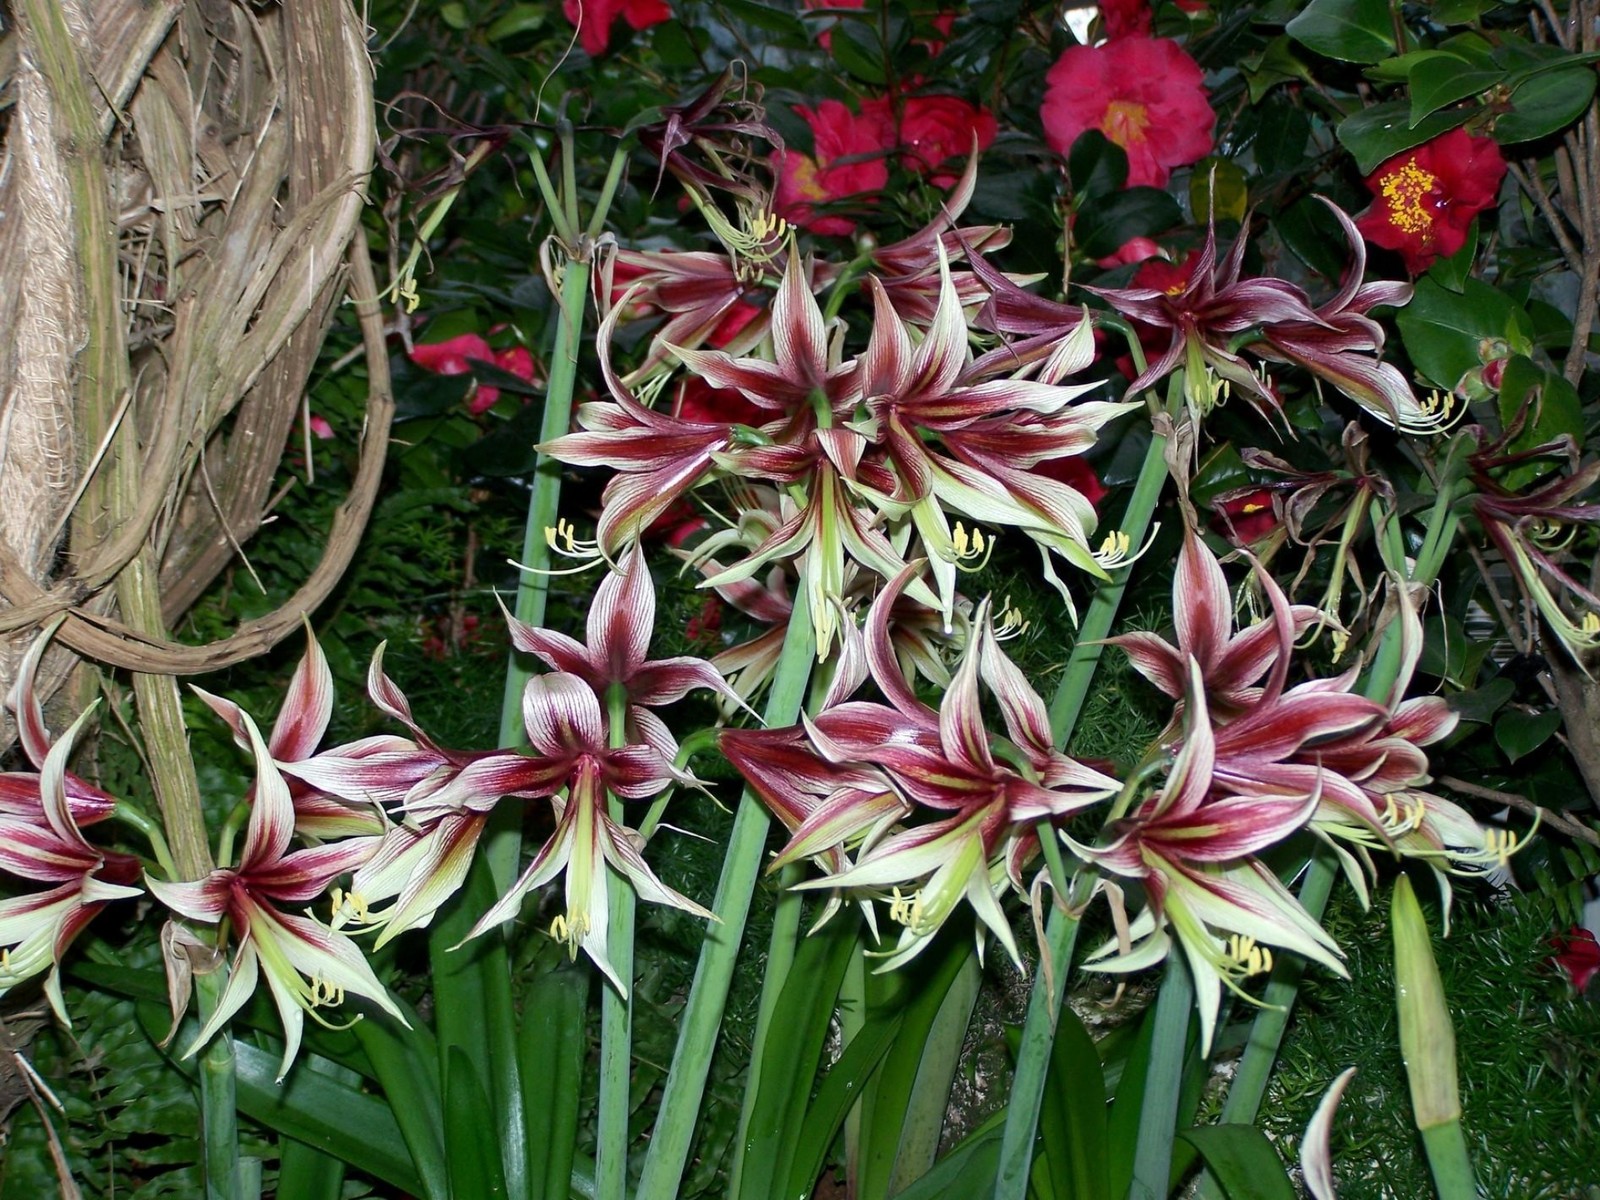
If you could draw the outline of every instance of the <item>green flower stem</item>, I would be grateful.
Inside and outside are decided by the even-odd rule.
[[[1479,1193],[1461,1121],[1457,1118],[1446,1123],[1420,1130],[1439,1200],[1476,1200]]]
[[[230,1031],[225,1027],[211,1040],[200,1061],[198,1075],[201,1094],[201,1124],[206,1200],[241,1200],[236,1098],[236,1076],[235,1059]],[[224,970],[194,977],[202,1022],[207,1020],[216,1009],[226,978]]]
[[[1053,1043],[1056,1020],[1065,992],[1065,984],[1080,922],[1052,904],[1042,955],[1049,961],[1054,988],[1047,988],[1043,961],[1034,982],[1017,1057],[995,1185],[994,1200],[1024,1200],[1028,1190],[1038,1120]],[[1104,646],[1099,641],[1109,634],[1124,595],[1132,565],[1119,568],[1096,591],[1083,618],[1077,640],[1050,708],[1051,730],[1059,746],[1066,746],[1081,712]],[[1167,476],[1165,461],[1166,437],[1153,434],[1121,527],[1135,545],[1144,540]],[[1059,889],[1066,871],[1051,863],[1053,879]],[[1180,384],[1169,389],[1169,411],[1181,395]]]
[[[633,941],[636,898],[629,881],[603,862],[599,868],[607,873],[608,923],[607,957],[629,990],[625,996],[603,982],[601,990],[602,1023],[595,1179],[599,1195],[623,1197],[626,1193],[629,1133],[631,1061],[631,997],[633,978]],[[627,688],[613,684],[607,698],[609,743],[614,749],[627,744]],[[622,801],[613,795],[608,798],[609,816],[620,824],[625,818]]]
[[[737,810],[713,907],[720,920],[708,929],[681,1024],[678,1041],[635,1200],[675,1200],[695,1130],[707,1076],[764,849],[770,819],[758,798],[747,788]],[[797,720],[815,655],[807,589],[798,589],[764,716],[769,725],[787,725]]]
[[[124,800],[118,800],[113,813],[114,818],[137,830],[145,837],[158,864],[169,880],[179,878],[176,866],[160,825],[140,808]]]
[[[542,452],[537,456],[521,559],[522,566],[513,612],[518,619],[535,627],[543,624],[547,605],[550,576],[540,573],[549,568],[550,552],[543,530],[556,524],[561,490],[561,464]],[[589,275],[586,264],[570,263],[562,283],[555,337],[540,433],[541,442],[548,442],[568,432],[582,333],[583,316],[588,293]],[[498,744],[506,748],[527,743],[522,723],[522,694],[532,672],[513,651],[508,660]],[[521,839],[517,827],[498,827],[492,821],[484,854],[497,891],[502,894],[516,878]]]

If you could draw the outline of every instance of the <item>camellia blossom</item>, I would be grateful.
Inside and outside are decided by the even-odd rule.
[[[1099,6],[1105,38],[1110,41],[1128,37],[1149,37],[1154,13],[1148,0],[1101,0]]]
[[[409,355],[412,361],[425,370],[443,376],[454,376],[473,373],[474,363],[487,364],[529,382],[535,378],[533,355],[524,347],[516,346],[500,351],[493,350],[484,338],[475,333],[465,333],[438,343],[420,343],[413,346]],[[467,399],[468,410],[476,415],[486,412],[498,402],[501,390],[491,385],[475,383]]]
[[[898,112],[889,98],[869,100],[862,105],[862,117],[881,121],[884,146],[902,148],[901,166],[919,175],[927,175],[936,186],[947,187],[956,181],[956,175],[938,172],[937,168],[951,159],[968,156],[975,146],[982,151],[992,144],[997,132],[997,119],[986,109],[953,95],[929,95],[904,98]]]
[[[1496,203],[1497,194],[1507,169],[1495,141],[1489,137],[1475,137],[1459,127],[1385,161],[1365,182],[1376,199],[1372,207],[1355,222],[1369,243],[1400,253],[1413,275],[1425,270],[1435,259],[1452,255],[1463,247],[1473,218]]]
[[[608,46],[612,27],[620,16],[636,31],[670,20],[673,12],[663,0],[564,0],[563,11],[568,21],[577,28],[584,51],[593,58],[604,53]]]
[[[1214,116],[1199,67],[1174,40],[1127,36],[1096,47],[1070,46],[1047,74],[1048,85],[1041,113],[1047,144],[1064,156],[1081,133],[1096,128],[1128,154],[1128,186],[1166,186],[1172,168],[1193,163],[1212,152]]]
[[[815,206],[855,195],[875,199],[888,181],[881,123],[877,118],[856,114],[837,100],[823,100],[814,111],[797,105],[794,109],[812,129],[814,157],[791,150],[780,151],[775,160],[778,178],[773,208],[776,213],[792,223],[824,235],[847,236],[855,231],[855,222],[841,215],[817,215]]]
[[[1556,952],[1548,960],[1565,974],[1578,993],[1583,994],[1596,975],[1600,973],[1600,945],[1592,932],[1580,926],[1576,926],[1549,939],[1549,943]]]

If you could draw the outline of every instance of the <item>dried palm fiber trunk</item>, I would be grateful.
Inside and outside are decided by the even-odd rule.
[[[220,0],[17,0],[0,61],[10,105],[0,166],[0,456],[0,688],[9,689],[20,649],[44,621],[66,613],[57,641],[80,654],[148,676],[213,670],[271,648],[329,593],[348,563],[375,494],[391,409],[381,327],[359,219],[374,149],[371,84],[362,28],[348,0],[288,0],[267,7]],[[366,346],[371,398],[356,480],[333,525],[322,562],[287,605],[206,646],[177,645],[167,631],[256,532],[328,326],[346,295],[353,299]],[[58,683],[69,660],[64,654],[46,682]]]

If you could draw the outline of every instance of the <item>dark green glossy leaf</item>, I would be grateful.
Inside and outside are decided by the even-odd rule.
[[[494,42],[539,30],[549,21],[549,9],[545,4],[517,3],[490,24],[484,34],[487,40]]]
[[[450,1045],[447,1052],[445,1107],[445,1145],[452,1200],[495,1200],[508,1196],[500,1150],[495,1137],[495,1122],[484,1086],[465,1051],[459,1045]]]
[[[1195,1148],[1230,1200],[1295,1200],[1296,1192],[1273,1145],[1258,1128],[1252,1125],[1216,1125],[1196,1127],[1181,1131],[1178,1136]]]
[[[1458,25],[1472,23],[1485,12],[1499,6],[1500,0],[1436,0],[1431,9],[1431,19],[1442,25]]]
[[[1429,114],[1456,102],[1486,92],[1504,79],[1504,72],[1492,70],[1475,70],[1454,55],[1432,55],[1418,62],[1409,73],[1408,80],[1411,97],[1410,123],[1414,126]]]
[[[1078,137],[1070,148],[1068,156],[1068,171],[1075,199],[1079,204],[1117,192],[1126,184],[1128,169],[1127,152],[1097,129],[1089,129]]]
[[[1508,428],[1519,419],[1524,423],[1521,430],[1507,447],[1512,452],[1526,451],[1563,437],[1569,437],[1581,445],[1584,426],[1582,405],[1577,392],[1563,376],[1540,366],[1524,355],[1514,355],[1506,364],[1497,401],[1502,425]],[[1518,490],[1557,467],[1555,460],[1528,460],[1510,469],[1502,481],[1509,489]]]
[[[1117,1083],[1107,1121],[1107,1170],[1111,1195],[1119,1197],[1127,1195],[1133,1179],[1134,1165],[1154,1028],[1155,1005],[1151,1005],[1140,1024],[1137,1037],[1130,1048]]]
[[[894,1195],[893,1200],[968,1200],[990,1194],[999,1161],[1005,1114],[1003,1110],[989,1119],[948,1154],[928,1173],[904,1190]]]
[[[885,85],[887,78],[884,62],[884,51],[873,26],[865,20],[841,19],[831,32],[831,52],[834,58],[845,71],[863,82],[877,86]]]
[[[1403,101],[1392,101],[1362,109],[1341,123],[1337,132],[1338,139],[1355,157],[1358,169],[1364,175],[1369,174],[1390,157],[1421,144],[1465,122],[1473,113],[1467,109],[1456,109],[1433,113],[1412,125],[1409,105]]]
[[[1375,62],[1394,53],[1394,17],[1387,0],[1313,0],[1301,13],[1287,24],[1286,32],[1303,45],[1329,58],[1360,63]]]
[[[1078,210],[1073,228],[1074,240],[1079,251],[1087,257],[1097,259],[1111,255],[1130,239],[1137,236],[1154,237],[1180,223],[1183,216],[1176,200],[1164,190],[1137,186],[1104,198]]]
[[[1397,312],[1396,319],[1406,350],[1419,370],[1432,384],[1443,390],[1452,390],[1466,372],[1480,365],[1479,344],[1485,339],[1505,338],[1514,310],[1511,300],[1501,292],[1481,280],[1467,279],[1461,292],[1452,292],[1426,276],[1418,280],[1412,301]]]
[[[1295,52],[1293,41],[1285,34],[1272,39],[1260,53],[1241,59],[1240,68],[1247,82],[1252,104],[1258,103],[1274,87],[1282,83],[1309,82],[1313,79],[1308,68]]]
[[[1579,66],[1534,75],[1514,91],[1511,99],[1512,111],[1499,117],[1495,123],[1494,136],[1498,142],[1509,145],[1538,139],[1559,131],[1580,117],[1587,108],[1595,93],[1596,75],[1592,68]]]
[[[1463,292],[1473,266],[1479,242],[1479,229],[1477,220],[1469,225],[1466,240],[1461,248],[1455,254],[1436,260],[1428,270],[1428,277],[1455,294]]]
[[[1450,707],[1459,714],[1462,720],[1483,723],[1488,722],[1493,716],[1515,693],[1515,682],[1503,677],[1498,677],[1479,688],[1469,691],[1460,692],[1450,697]]]
[[[1554,709],[1533,715],[1518,709],[1508,709],[1499,716],[1494,727],[1495,740],[1510,761],[1514,763],[1536,750],[1548,740],[1561,725],[1561,713]]]

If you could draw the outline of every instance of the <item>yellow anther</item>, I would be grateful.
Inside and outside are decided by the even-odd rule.
[[[997,540],[995,536],[985,537],[982,531],[975,526],[969,534],[964,524],[958,521],[952,534],[952,546],[955,564],[962,570],[977,571],[986,564]]]
[[[1128,557],[1132,547],[1131,539],[1127,532],[1120,530],[1114,530],[1109,533],[1093,556],[1100,565],[1108,569],[1122,564]]]
[[[922,901],[920,889],[904,895],[897,885],[893,890],[890,911],[891,919],[902,925],[914,928],[921,914]]]
[[[311,977],[308,997],[311,1007],[337,1007],[343,1004],[346,996],[345,989],[319,977]]]
[[[1579,625],[1579,629],[1583,634],[1592,636],[1600,633],[1600,614],[1590,611],[1585,613]]]
[[[1348,648],[1350,639],[1347,631],[1336,627],[1331,634],[1333,653],[1332,661],[1336,663],[1341,660]]]
[[[1269,947],[1259,945],[1254,938],[1247,935],[1232,934],[1227,941],[1227,952],[1229,957],[1241,970],[1242,975],[1246,978],[1269,972],[1273,965],[1273,956]]]
[[[1021,636],[1030,628],[1031,622],[1027,620],[1020,609],[1012,605],[1010,597],[1008,595],[1001,604],[997,617],[997,626],[994,630],[995,639],[1002,641]]]

